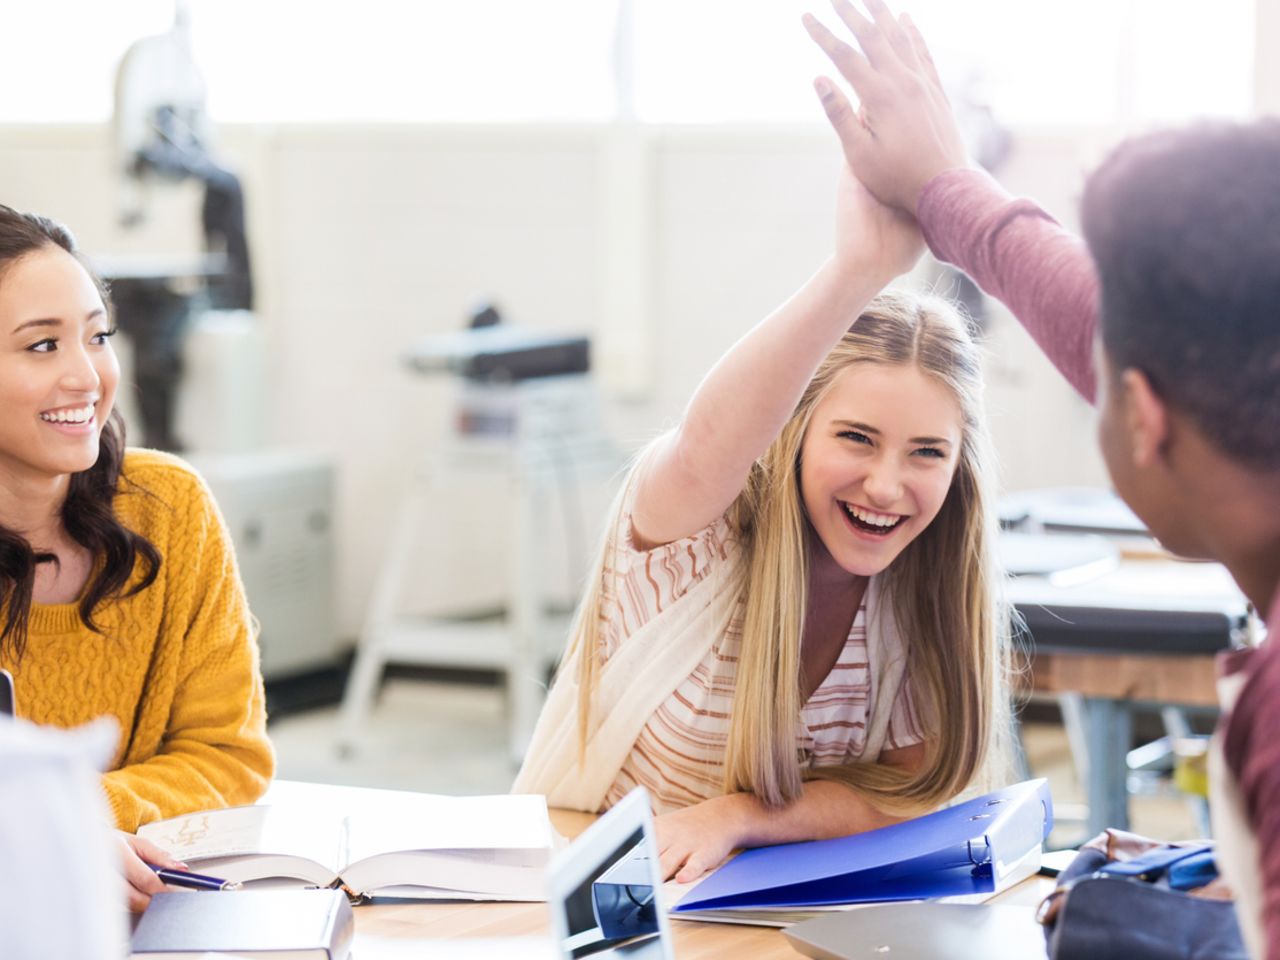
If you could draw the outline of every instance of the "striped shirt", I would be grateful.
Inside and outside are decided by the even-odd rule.
[[[727,628],[695,670],[677,687],[644,727],[605,799],[604,808],[612,806],[637,785],[649,790],[655,813],[661,814],[721,795],[745,605],[741,598]],[[739,547],[724,516],[690,537],[646,551],[635,548],[629,515],[624,515],[618,529],[618,545],[604,571],[600,654],[605,661],[643,625],[676,602]],[[875,759],[863,756],[870,709],[871,680],[868,667],[865,599],[836,663],[802,709],[796,727],[796,742],[802,768]],[[891,716],[885,749],[904,747],[924,739],[905,681]]]

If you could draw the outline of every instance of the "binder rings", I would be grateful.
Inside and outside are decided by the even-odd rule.
[[[671,910],[674,916],[700,920],[698,912],[719,913],[718,920],[740,911],[794,911],[862,903],[949,897],[984,898],[1037,869],[1042,843],[1052,828],[1052,803],[1046,779],[1020,783],[913,820],[848,837],[746,850],[701,882]]]

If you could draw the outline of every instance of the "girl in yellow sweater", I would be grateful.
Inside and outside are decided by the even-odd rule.
[[[109,340],[115,332],[105,289],[80,258],[69,232],[53,222],[0,206],[0,665],[14,674],[17,714],[37,723],[68,727],[111,716],[120,730],[119,747],[102,786],[119,830],[131,832],[143,823],[203,808],[252,802],[262,794],[273,772],[254,629],[224,524],[202,480],[180,460],[160,453],[125,449],[123,423],[113,408],[120,370]],[[126,872],[136,889],[157,889],[140,862],[128,852]],[[147,860],[164,860],[154,848],[144,849]]]

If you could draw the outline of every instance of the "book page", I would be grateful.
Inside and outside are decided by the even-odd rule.
[[[379,798],[376,803],[353,808],[349,818],[349,856],[352,863],[384,853],[413,850],[452,851],[476,851],[484,859],[534,866],[546,863],[552,848],[552,834],[543,796],[511,795],[479,797],[451,797],[405,793],[402,797]],[[485,856],[483,852],[503,854]]]
[[[505,851],[492,859],[508,862],[546,863],[554,838],[544,797],[536,795],[511,795],[459,797],[372,788],[275,781],[262,801],[284,809],[308,811],[337,825],[346,819],[348,832],[345,865],[384,853],[412,850]],[[338,837],[336,825],[329,835]],[[529,857],[522,857],[519,852],[528,851]]]
[[[450,797],[401,791],[276,781],[259,805],[201,812],[147,825],[138,832],[179,858],[195,864],[216,859],[221,869],[230,857],[245,863],[290,858],[318,864],[330,876],[342,874],[348,866],[381,855],[410,851],[432,851],[455,863],[444,875],[464,868],[485,869],[498,878],[507,870],[540,872],[550,858],[554,837],[543,796]],[[238,879],[257,874],[227,867],[223,872]],[[308,876],[315,871],[290,870],[286,875]]]
[[[340,823],[322,815],[312,815],[304,809],[282,809],[262,804],[201,812],[146,824],[138,830],[138,835],[155,843],[181,860],[189,862],[218,857],[258,855],[262,854],[285,855],[315,862],[332,874],[338,872],[337,856],[341,836]]]

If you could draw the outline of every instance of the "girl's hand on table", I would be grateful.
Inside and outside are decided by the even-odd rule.
[[[740,845],[741,819],[738,794],[713,798],[657,817],[655,823],[663,881],[673,878],[680,883],[690,883],[718,866]]]

